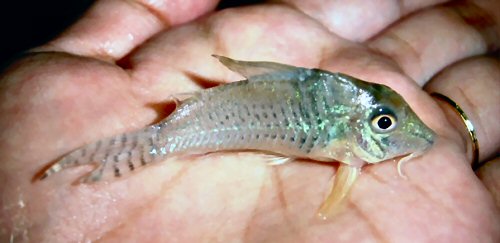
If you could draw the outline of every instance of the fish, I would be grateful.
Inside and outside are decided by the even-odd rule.
[[[218,55],[212,55],[230,70],[242,75],[246,79],[190,93],[188,98],[181,101],[173,96],[177,108],[162,121],[139,130],[102,139],[72,151],[41,172],[40,180],[69,167],[92,164],[96,168],[80,179],[80,183],[89,183],[121,177],[147,165],[163,161],[172,156],[201,155],[214,152],[250,151],[270,155],[269,164],[280,164],[300,159],[305,159],[322,162],[340,162],[331,191],[319,209],[318,216],[325,219],[338,212],[358,177],[364,165],[378,163],[399,157],[398,170],[401,175],[400,164],[422,154],[432,146],[436,135],[415,113],[401,96],[388,86],[361,80],[343,73],[294,66],[271,62],[241,61]]]

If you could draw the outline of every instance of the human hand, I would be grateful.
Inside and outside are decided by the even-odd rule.
[[[1,202],[0,241],[67,242],[83,241],[216,242],[238,241],[261,242],[327,242],[390,241],[491,242],[500,239],[499,162],[489,162],[480,172],[481,182],[470,168],[469,140],[456,116],[421,89],[428,82],[426,90],[444,93],[459,103],[477,127],[482,161],[498,153],[500,141],[499,81],[500,61],[489,58],[469,58],[498,48],[499,25],[482,25],[485,19],[500,22],[499,4],[491,1],[426,8],[443,1],[432,0],[418,1],[418,5],[374,4],[348,1],[329,3],[317,0],[289,1],[295,8],[285,4],[267,4],[211,12],[217,1],[192,1],[166,2],[98,1],[85,17],[63,35],[47,45],[37,48],[9,68],[0,81],[0,126],[2,130],[0,142],[0,184]],[[273,167],[267,166],[257,154],[227,153],[195,158],[172,159],[144,169],[128,177],[107,183],[71,185],[72,181],[90,169],[85,167],[66,170],[43,181],[32,182],[31,178],[43,167],[64,154],[84,144],[112,135],[140,128],[166,116],[165,103],[170,95],[204,88],[212,82],[237,80],[238,76],[230,72],[209,55],[214,53],[242,60],[273,61],[346,73],[364,80],[386,84],[401,94],[420,117],[441,136],[428,153],[405,164],[406,181],[398,176],[395,163],[388,162],[367,166],[353,188],[345,211],[327,221],[317,220],[315,213],[328,191],[335,167],[329,164],[299,162]],[[208,13],[207,17],[195,21],[191,19]]]

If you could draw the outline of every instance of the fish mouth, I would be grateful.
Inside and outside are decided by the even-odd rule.
[[[435,135],[436,134],[432,133],[432,139],[427,136],[425,136],[421,137],[431,146],[435,143],[434,137],[435,139]]]
[[[416,138],[422,140],[422,143],[426,143],[428,146],[432,146],[435,142],[435,138],[436,136],[435,132],[427,128],[428,129],[418,130],[417,130],[411,133],[410,134]]]

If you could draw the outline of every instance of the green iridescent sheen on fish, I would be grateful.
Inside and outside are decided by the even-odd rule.
[[[333,190],[320,211],[321,216],[329,215],[342,200],[357,177],[362,166],[367,163],[376,163],[403,156],[408,159],[421,154],[433,145],[435,133],[423,123],[400,95],[387,86],[363,81],[345,74],[298,67],[269,62],[252,62],[238,61],[220,56],[214,56],[230,69],[243,75],[246,79],[193,93],[179,104],[173,113],[162,121],[138,131],[104,139],[82,147],[68,154],[45,171],[42,179],[67,167],[92,163],[97,165],[96,169],[84,178],[82,182],[91,182],[122,176],[150,163],[164,160],[168,157],[223,151],[248,150],[275,155],[271,163],[279,163],[299,158],[328,162],[341,162]]]

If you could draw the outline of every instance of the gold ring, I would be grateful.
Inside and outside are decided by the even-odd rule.
[[[481,165],[479,162],[479,145],[476,134],[476,130],[472,122],[471,121],[460,106],[455,102],[448,97],[444,95],[439,93],[434,92],[430,95],[444,101],[453,107],[455,111],[460,117],[466,128],[472,141],[472,166],[473,170],[477,170]]]

